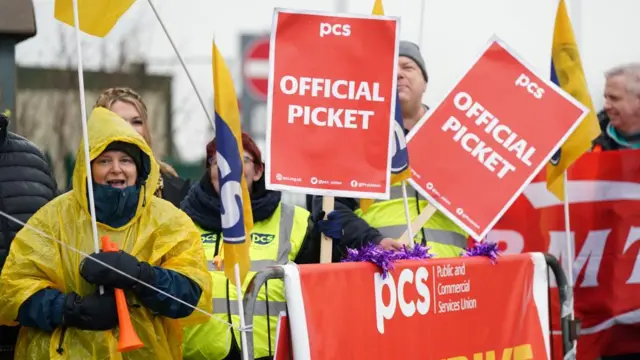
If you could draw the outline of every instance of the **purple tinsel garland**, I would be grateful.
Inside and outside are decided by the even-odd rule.
[[[485,240],[480,242],[476,241],[475,242],[473,247],[465,249],[462,254],[463,258],[464,257],[485,256],[490,258],[493,265],[497,262],[497,257],[501,254],[497,243],[491,242]]]
[[[423,259],[428,259],[433,257],[434,255],[429,253],[430,247],[425,247],[419,244],[415,244],[413,248],[408,248],[404,245],[402,250],[385,250],[374,244],[370,244],[360,249],[348,249],[348,254],[341,262],[370,262],[378,266],[382,272],[382,277],[386,278],[388,272],[394,269],[393,262],[400,260]]]

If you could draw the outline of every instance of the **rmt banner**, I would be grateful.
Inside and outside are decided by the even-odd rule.
[[[271,36],[266,159],[266,184],[269,189],[290,191],[321,195],[382,199],[388,199],[392,151],[391,144],[395,103],[396,72],[399,32],[399,20],[390,16],[340,15],[275,9]]]
[[[439,209],[476,239],[481,240],[587,114],[586,108],[550,81],[537,75],[500,39],[493,37],[479,57],[438,107],[414,128],[407,138],[412,170],[411,184]]]

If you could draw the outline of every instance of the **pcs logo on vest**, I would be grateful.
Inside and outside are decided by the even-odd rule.
[[[216,244],[217,242],[217,234],[215,233],[205,233],[201,234],[201,240],[203,244]]]
[[[252,243],[260,245],[267,245],[271,243],[275,238],[275,235],[271,234],[252,233],[251,235]]]

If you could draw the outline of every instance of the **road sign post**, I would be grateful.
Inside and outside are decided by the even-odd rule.
[[[240,104],[242,109],[241,116],[243,127],[252,137],[260,139],[264,138],[266,130],[266,117],[264,117],[267,98],[269,65],[269,34],[259,35],[253,35],[243,34],[241,37],[241,71],[243,83]]]

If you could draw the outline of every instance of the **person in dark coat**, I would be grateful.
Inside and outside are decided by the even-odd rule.
[[[0,114],[0,211],[14,217],[22,222],[26,223],[31,216],[57,195],[57,186],[49,166],[42,152],[30,141],[14,133],[8,131],[9,118]],[[0,272],[3,267],[13,239],[22,226],[0,214]],[[14,358],[14,347],[20,327],[12,327],[0,326],[0,360]]]
[[[103,107],[108,109],[117,114],[131,124],[134,128],[145,140],[150,147],[152,147],[152,141],[147,108],[146,105],[139,94],[130,88],[117,87],[105,90],[99,97],[96,102],[95,107]],[[174,206],[179,207],[181,202],[187,194],[192,184],[189,179],[183,179],[179,177],[175,169],[168,164],[156,159],[160,167],[160,178],[158,190],[155,195],[172,203]]]

